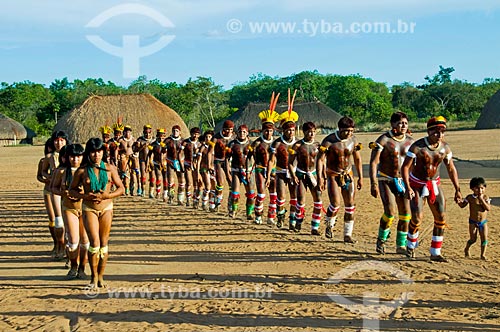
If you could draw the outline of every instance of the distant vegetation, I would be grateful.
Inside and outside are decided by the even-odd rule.
[[[500,87],[500,79],[487,78],[480,84],[472,83],[451,78],[455,68],[440,66],[437,74],[425,77],[426,84],[416,85],[407,82],[389,87],[385,84],[357,75],[344,76],[331,74],[321,74],[316,71],[306,71],[286,77],[273,77],[263,74],[253,75],[248,81],[237,84],[227,91],[210,78],[204,77],[189,80],[184,84],[155,80],[148,80],[145,76],[141,76],[127,87],[118,86],[112,82],[99,79],[76,80],[69,82],[67,78],[57,79],[48,87],[28,81],[12,83],[0,83],[0,113],[8,116],[32,129],[40,136],[47,136],[51,131],[57,119],[81,104],[90,95],[149,93],[178,112],[189,127],[201,125],[205,128],[213,127],[219,120],[246,106],[250,102],[268,102],[273,91],[281,92],[281,102],[286,102],[287,88],[298,89],[296,102],[321,101],[339,113],[353,117],[362,130],[376,130],[387,123],[391,113],[395,110],[401,110],[408,114],[412,122],[423,122],[432,115],[442,115],[452,121],[469,124],[473,124],[478,118],[485,103]]]

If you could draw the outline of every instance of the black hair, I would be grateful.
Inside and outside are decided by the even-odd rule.
[[[353,119],[349,117],[345,116],[341,118],[340,118],[338,122],[338,126],[339,130],[341,128],[345,129],[346,128],[353,128],[355,127],[355,123]]]
[[[486,182],[484,178],[480,177],[475,177],[470,180],[470,189],[472,189],[481,185],[484,185],[482,186],[486,187]]]
[[[62,166],[66,164],[65,163],[67,159],[67,157],[66,159],[67,144],[60,149],[58,158],[59,164],[60,165]]]
[[[53,141],[59,138],[62,138],[66,140],[66,143],[67,145],[71,143],[70,142],[68,136],[64,131],[60,130],[53,132],[51,138]]]
[[[102,160],[104,161],[107,160],[107,151],[106,147],[101,138],[93,137],[95,138],[90,138],[86,143],[85,150],[83,156],[83,163],[85,163],[85,165],[90,165],[93,163],[90,159],[90,153],[93,152],[102,150],[104,151]]]
[[[71,156],[78,156],[83,155],[84,151],[83,145],[79,144],[71,144],[64,147],[66,148],[65,173],[66,176],[65,181],[66,187],[69,188],[71,184],[73,177],[72,167],[69,158]]]
[[[316,125],[312,122],[307,122],[302,125],[302,131],[305,132],[312,129],[316,129]]]
[[[50,138],[45,142],[44,147],[44,154],[46,155],[53,152],[55,150],[54,143],[53,139],[51,138]]]
[[[395,123],[401,121],[403,119],[407,119],[408,121],[408,117],[406,113],[399,111],[392,113],[392,115],[390,121],[391,123]]]

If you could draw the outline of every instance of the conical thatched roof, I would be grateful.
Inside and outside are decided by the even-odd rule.
[[[500,89],[491,97],[485,105],[482,111],[480,116],[477,121],[475,129],[491,129],[500,127]]]
[[[306,122],[314,122],[318,128],[329,130],[337,128],[337,122],[343,116],[320,102],[310,102],[308,103],[294,104],[293,110],[299,114],[298,126],[300,126]],[[249,128],[250,131],[256,131],[261,129],[262,125],[261,121],[258,116],[258,113],[269,108],[269,104],[263,103],[249,103],[245,109],[237,111],[228,118],[234,122],[236,127],[242,124],[246,124]],[[276,110],[281,114],[287,110],[287,104],[277,105]],[[216,124],[216,132],[222,128],[223,121]]]
[[[13,140],[15,139],[19,141],[24,140],[28,138],[28,134],[27,130],[23,125],[8,117],[0,113],[0,140]],[[29,138],[35,137],[34,131],[30,131],[31,134]]]
[[[56,125],[54,130],[61,130],[65,131],[73,142],[85,143],[90,137],[100,137],[99,127],[106,124],[110,126],[117,121],[118,117],[122,117],[123,124],[132,126],[132,135],[137,138],[142,135],[142,129],[145,124],[150,124],[154,131],[158,128],[166,128],[169,134],[173,125],[180,125],[183,137],[188,137],[189,131],[186,125],[180,116],[173,110],[161,102],[150,94],[135,94],[133,95],[119,95],[99,96],[95,95],[86,99],[82,105],[63,116]]]

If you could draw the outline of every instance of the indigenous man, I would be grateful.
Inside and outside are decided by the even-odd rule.
[[[201,200],[201,208],[204,210],[208,210],[209,196],[210,191],[212,187],[215,188],[215,179],[214,175],[210,173],[209,159],[208,156],[209,146],[209,142],[211,142],[214,135],[213,131],[209,130],[204,132],[204,134],[200,138],[201,144],[196,161],[196,168],[199,172],[200,177],[202,185],[199,186],[200,190],[203,189],[203,194]]]
[[[144,197],[146,192],[146,187],[147,175],[149,178],[150,198],[154,197],[154,181],[155,179],[153,170],[152,163],[147,163],[147,158],[149,150],[149,147],[155,140],[152,133],[152,126],[148,124],[143,126],[143,135],[139,137],[136,141],[133,146],[134,153],[138,154],[139,165],[140,169],[140,181],[138,181],[138,189],[137,194]]]
[[[233,131],[234,129],[234,123],[230,120],[225,120],[221,131],[215,135],[209,143],[208,160],[210,171],[215,177],[215,188],[211,188],[210,199],[210,211],[212,212],[217,211],[223,199],[224,176],[229,184],[231,182],[228,166],[225,161],[226,161],[227,144],[234,139]]]
[[[270,147],[270,157],[267,174],[266,185],[271,189],[271,176],[273,168],[276,168],[275,183],[277,195],[277,227],[281,227],[284,222],[286,211],[285,207],[287,186],[290,198],[289,230],[294,231],[296,224],[297,187],[294,181],[291,181],[290,173],[288,167],[289,151],[296,141],[295,136],[296,123],[298,120],[298,114],[291,109],[281,114],[279,118],[282,132],[282,136],[275,140]]]
[[[344,224],[344,243],[356,243],[352,236],[354,224],[355,200],[355,188],[352,169],[351,158],[353,158],[358,177],[357,186],[358,191],[362,188],[362,165],[360,152],[361,146],[354,135],[355,122],[349,117],[342,117],[338,122],[338,130],[324,138],[320,148],[319,163],[318,170],[321,176],[320,183],[320,187],[324,190],[326,182],[330,203],[326,213],[326,226],[325,235],[328,239],[333,237],[332,233],[340,206],[340,200],[342,196],[345,205]]]
[[[406,241],[411,214],[409,201],[404,197],[405,189],[401,174],[401,167],[407,152],[413,142],[413,138],[407,134],[408,130],[408,118],[406,114],[402,112],[394,112],[391,117],[391,130],[383,134],[374,142],[370,143],[370,148],[372,149],[369,170],[371,185],[371,195],[375,198],[381,198],[384,208],[384,212],[381,218],[376,246],[376,251],[381,254],[385,254],[385,244],[390,234],[390,230],[396,211],[399,212],[396,241],[396,252],[401,254],[406,254]]]
[[[153,166],[154,176],[156,180],[156,197],[158,200],[161,196],[162,182],[163,179],[164,196],[164,200],[168,192],[167,191],[168,183],[166,173],[166,149],[164,141],[166,137],[166,130],[163,128],[157,128],[156,139],[148,148],[149,150],[146,160],[146,165],[152,164]],[[150,190],[150,198],[153,198],[152,192]]]
[[[100,126],[99,130],[101,134],[102,140],[106,150],[107,160],[104,162],[110,162],[110,146],[109,146],[111,138],[111,134],[113,133],[113,130],[110,126],[106,125],[105,125],[101,127]]]
[[[259,113],[259,117],[262,122],[262,128],[261,135],[249,146],[249,153],[247,158],[247,162],[254,157],[255,167],[255,180],[257,192],[257,196],[255,206],[255,224],[262,224],[262,217],[264,206],[264,202],[266,195],[266,184],[268,184],[270,200],[268,208],[268,216],[267,223],[270,225],[275,225],[277,197],[276,188],[274,180],[275,174],[272,168],[270,174],[267,174],[269,161],[269,150],[273,141],[274,123],[278,120],[279,116],[275,109],[279,97],[279,93],[275,97],[274,91],[271,98],[270,108]],[[269,181],[265,180],[269,177]]]
[[[295,231],[299,232],[305,215],[305,209],[306,191],[310,189],[314,203],[311,225],[311,235],[320,235],[319,228],[321,221],[322,202],[321,199],[321,191],[318,184],[318,179],[316,165],[316,158],[318,154],[319,143],[315,141],[316,131],[316,127],[314,123],[310,122],[305,122],[302,127],[304,135],[303,139],[295,143],[291,148],[289,152],[289,171],[292,176],[293,182],[298,186],[297,193],[296,218]],[[296,168],[292,167],[296,161]]]
[[[168,196],[168,203],[172,204],[175,193],[174,189],[175,185],[174,175],[176,176],[178,184],[177,199],[178,204],[180,205],[184,204],[185,195],[184,194],[185,184],[183,174],[183,166],[179,159],[179,153],[181,150],[182,137],[181,139],[181,129],[179,125],[174,125],[172,128],[172,132],[170,136],[165,139],[166,156],[167,166]]]
[[[446,128],[446,118],[439,116],[427,120],[427,136],[414,142],[407,153],[402,168],[403,180],[407,190],[406,194],[410,202],[412,218],[410,222],[407,240],[407,255],[410,259],[415,257],[415,250],[418,244],[419,229],[423,216],[423,203],[426,198],[434,218],[434,226],[430,252],[432,261],[443,262],[447,261],[441,254],[444,231],[446,225],[445,216],[445,196],[440,185],[439,165],[444,162],[450,179],[455,189],[454,199],[457,203],[462,201],[457,172],[452,159],[452,152],[448,144],[443,141]]]
[[[247,220],[254,220],[254,205],[255,193],[252,188],[251,173],[250,175],[251,169],[248,169],[247,156],[250,143],[248,136],[249,131],[247,125],[243,124],[238,127],[237,133],[237,137],[229,143],[227,147],[229,151],[226,155],[226,164],[230,163],[231,173],[231,179],[229,182],[231,189],[228,201],[228,211],[230,217],[234,217],[238,209],[240,195],[239,193],[240,185],[243,184],[245,188],[246,202],[246,214]]]
[[[200,197],[198,185],[198,172],[195,166],[195,158],[197,155],[200,145],[199,139],[200,133],[200,129],[197,127],[195,127],[190,130],[190,137],[182,141],[181,146],[180,155],[179,159],[183,160],[184,168],[184,175],[186,187],[186,206],[190,206],[193,202],[193,206],[198,205]],[[194,201],[191,200],[194,195]],[[193,189],[193,192],[190,191]]]
[[[132,148],[135,141],[134,137],[132,135],[132,128],[126,124],[123,131],[123,136],[118,139],[118,171],[124,185],[125,189],[125,195],[133,195],[133,186],[137,181],[137,177],[138,169],[130,166],[131,164],[135,166],[133,162],[133,153],[134,153]],[[138,161],[137,159],[134,160]]]
[[[123,134],[124,126],[121,122],[120,118],[116,123],[114,123],[112,127],[114,136],[108,141],[108,145],[107,147],[109,150],[109,157],[108,157],[111,164],[118,167],[118,159],[119,161],[118,151],[120,144],[120,140]]]

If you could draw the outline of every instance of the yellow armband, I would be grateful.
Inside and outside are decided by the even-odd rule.
[[[149,145],[147,148],[150,150],[153,150],[153,146]]]
[[[362,149],[362,145],[363,144],[359,143],[355,146],[354,150],[357,151],[363,150]]]
[[[252,146],[249,146],[248,149],[249,152],[252,152],[254,150]]]
[[[320,146],[319,150],[321,150],[319,151],[323,153],[328,150],[328,147],[322,146]]]
[[[287,148],[289,149],[287,150],[289,154],[293,155],[297,153],[296,152],[293,148],[289,147],[291,148]]]
[[[209,141],[208,144],[209,145],[212,147],[216,146],[215,145],[215,142],[211,141]]]
[[[161,144],[160,142],[160,145],[162,148],[166,146],[166,144],[162,142]]]

